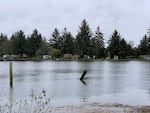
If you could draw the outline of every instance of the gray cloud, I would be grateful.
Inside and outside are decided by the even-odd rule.
[[[148,15],[150,8],[149,6],[150,2],[149,0],[116,0],[112,1],[108,0],[56,0],[21,0],[14,0],[12,1],[8,0],[0,1],[1,6],[0,9],[0,32],[6,33],[10,36],[14,32],[21,29],[25,31],[26,34],[30,34],[35,27],[43,34],[48,38],[55,27],[59,28],[61,31],[66,26],[74,35],[77,33],[78,27],[83,19],[87,20],[94,33],[94,31],[98,25],[99,25],[104,33],[105,39],[108,40],[113,31],[117,29],[125,39],[129,41],[132,40],[137,44],[142,37],[148,31],[146,30],[150,24],[150,15]]]

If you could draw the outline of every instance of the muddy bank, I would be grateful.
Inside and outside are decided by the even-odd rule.
[[[150,106],[132,106],[120,104],[104,104],[94,103],[92,103],[90,104],[73,105],[69,105],[60,107],[51,107],[51,112],[54,113],[150,113]]]

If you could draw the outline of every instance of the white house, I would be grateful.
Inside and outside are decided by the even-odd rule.
[[[48,55],[43,55],[43,59],[45,60],[49,60],[52,59],[52,56]]]

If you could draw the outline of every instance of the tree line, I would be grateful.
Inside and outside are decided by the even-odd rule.
[[[140,40],[140,44],[136,47],[135,46],[134,48],[132,44],[127,42],[120,34],[117,30],[114,30],[114,31],[110,37],[109,41],[107,42],[108,46],[106,48],[106,44],[104,41],[104,36],[99,26],[96,29],[94,33],[93,34],[86,20],[84,19],[81,23],[80,25],[76,36],[74,36],[66,29],[68,28],[64,28],[63,32],[60,32],[58,28],[55,28],[51,35],[51,36],[48,41],[42,35],[37,29],[33,30],[32,34],[28,35],[28,36],[21,30],[14,33],[9,37],[1,32],[0,37],[0,56],[4,55],[5,54],[11,54],[23,56],[21,55],[25,54],[29,57],[41,57],[44,55],[51,55],[56,58],[61,57],[65,54],[79,55],[81,59],[82,58],[86,55],[92,58],[94,56],[97,58],[105,58],[109,56],[109,57],[113,58],[114,54],[115,55],[119,56],[119,58],[125,58],[132,57],[136,58],[140,55],[145,55],[150,54],[150,36],[146,35]]]

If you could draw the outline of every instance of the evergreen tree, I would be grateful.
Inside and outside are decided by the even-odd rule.
[[[140,54],[140,49],[137,47],[133,47],[132,50],[131,54],[134,58],[138,58]]]
[[[3,55],[4,54],[4,50],[5,48],[4,47],[4,43],[8,41],[7,36],[6,34],[5,36],[2,32],[0,35],[0,55]]]
[[[63,54],[69,53],[72,54],[74,53],[74,41],[73,43],[74,40],[72,35],[69,31],[68,33],[66,28],[64,28],[64,30],[62,34],[62,41],[63,39],[61,51]]]
[[[120,58],[125,58],[126,56],[130,56],[131,54],[131,50],[132,52],[131,47],[128,43],[127,45],[127,43],[124,38],[120,40],[120,45],[119,49],[120,47],[119,54]]]
[[[0,46],[4,41],[8,40],[7,35],[4,35],[2,32],[0,35]]]
[[[132,48],[130,44],[128,44],[124,38],[121,38],[121,37],[117,30],[115,30],[111,37],[111,40],[110,38],[109,43],[108,50],[111,58],[113,58],[114,54],[115,55],[119,56],[119,58],[126,58],[126,57],[131,55],[132,51]]]
[[[15,33],[11,36],[11,40],[13,49],[13,52],[14,54],[18,54],[23,55],[21,54],[25,53],[26,45],[26,41],[24,32],[21,30]]]
[[[150,41],[148,40],[150,40],[147,35],[145,35],[140,42],[139,48],[141,56],[142,55],[150,54]]]
[[[102,32],[100,31],[100,27],[98,26],[95,32],[94,38],[92,40],[93,49],[94,53],[98,59],[99,58],[100,58],[105,56],[104,51],[105,49],[104,40],[103,36],[104,37]]]
[[[77,35],[76,38],[76,44],[78,56],[79,54],[81,58],[82,57],[85,55],[90,55],[90,50],[91,46],[90,48],[91,44],[90,46],[90,40],[92,36],[92,34],[88,24],[85,19],[84,19],[81,24],[81,26],[79,26],[79,30]]]
[[[12,47],[13,49],[12,42],[10,40],[6,40],[2,43],[1,47],[2,47],[1,55],[8,54],[13,54],[13,50]]]
[[[12,44],[10,40],[9,41],[6,34],[5,36],[2,32],[0,35],[0,56],[6,54],[12,54],[13,53],[12,48]]]
[[[51,47],[56,49],[61,50],[62,42],[62,36],[61,38],[60,33],[58,29],[56,28],[55,28],[51,36],[52,37],[49,41]]]
[[[120,43],[121,37],[117,30],[115,30],[111,37],[109,41],[108,51],[110,55],[110,56],[112,59],[114,55],[118,55],[119,56],[120,47]]]
[[[33,29],[33,33],[27,38],[27,50],[26,50],[29,56],[36,56],[36,51],[38,51],[42,44],[42,35],[38,32],[39,31],[35,29],[34,31]]]
[[[49,51],[48,44],[46,41],[45,37],[44,39],[42,39],[41,45],[39,49],[36,51],[36,56],[41,57],[43,56],[41,55],[45,55],[48,54]]]

